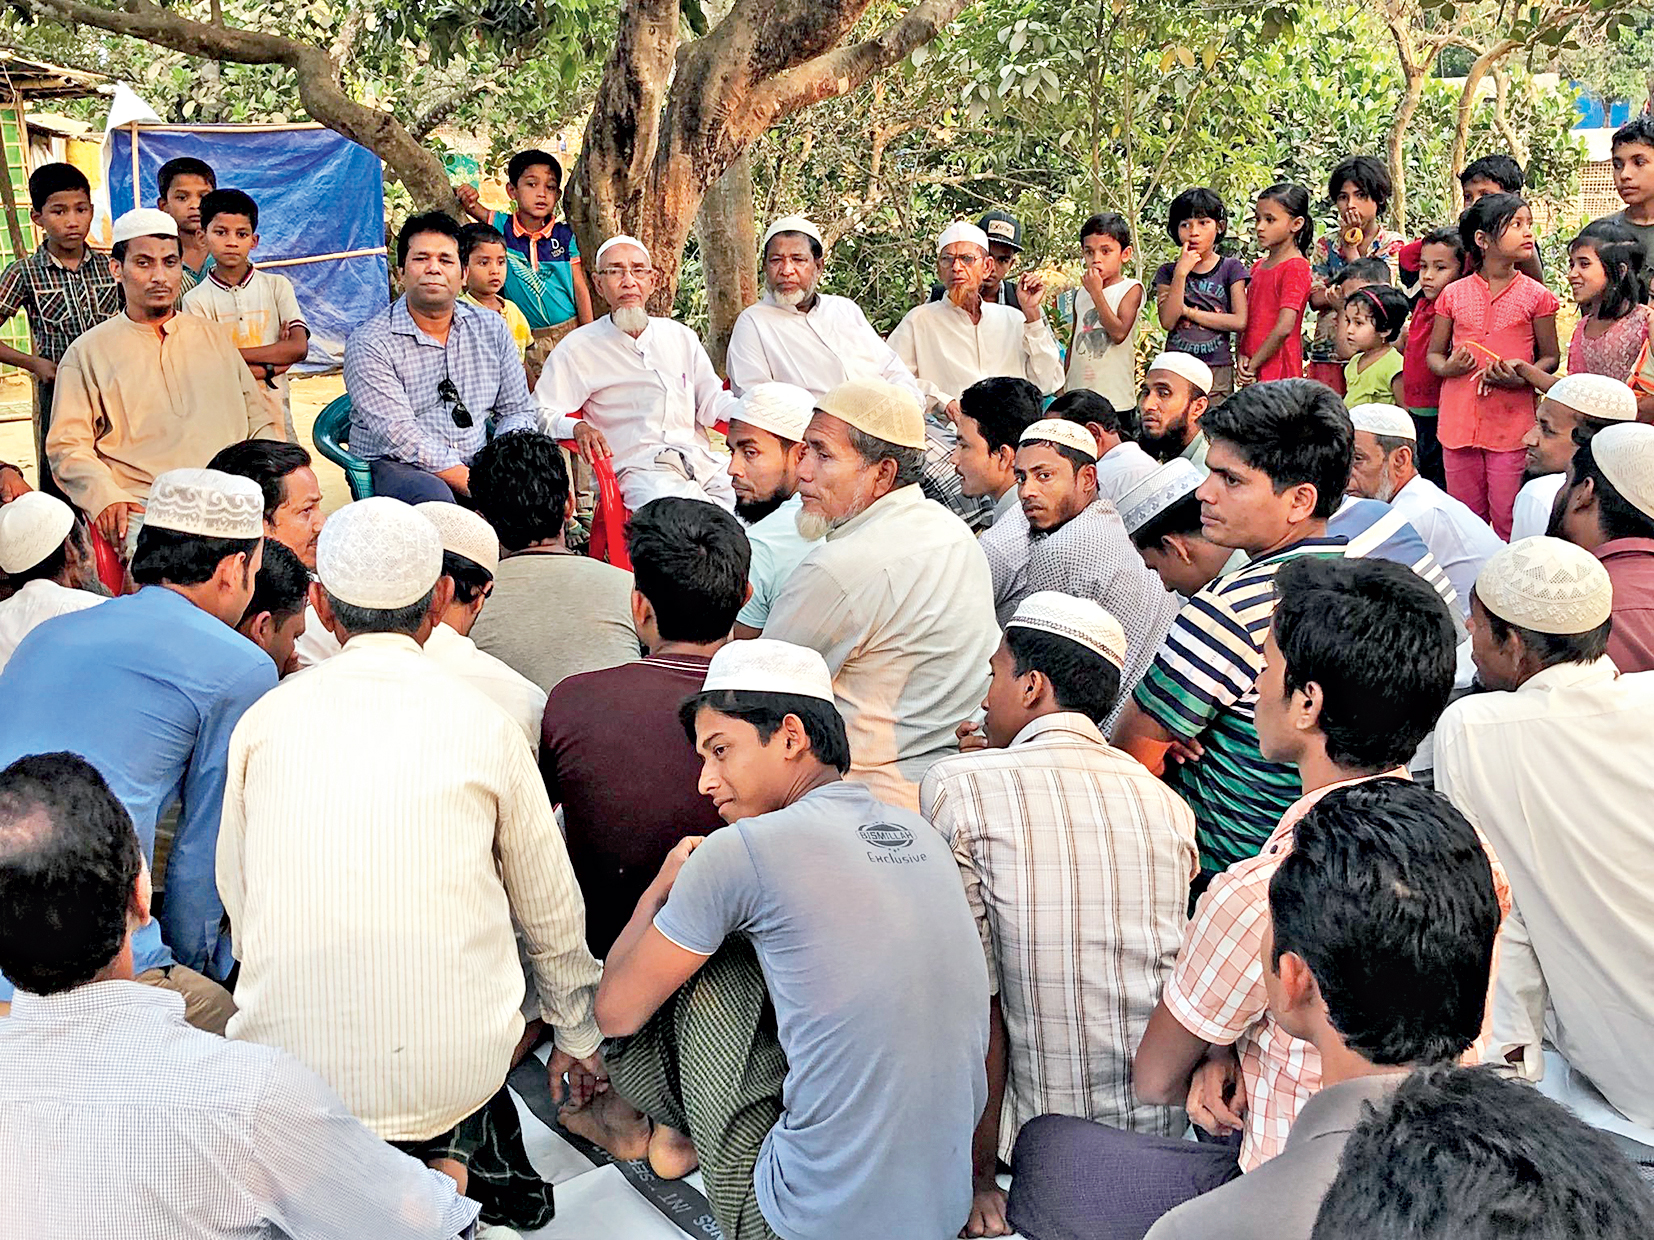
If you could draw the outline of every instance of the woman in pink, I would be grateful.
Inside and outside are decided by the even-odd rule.
[[[1448,491],[1509,539],[1514,500],[1521,485],[1525,458],[1523,439],[1535,418],[1535,390],[1517,367],[1524,362],[1549,375],[1561,360],[1555,321],[1559,300],[1547,288],[1517,269],[1517,263],[1535,253],[1530,208],[1517,194],[1496,194],[1479,199],[1462,216],[1459,228],[1467,251],[1480,263],[1477,271],[1449,285],[1438,297],[1428,359],[1430,371],[1442,379],[1438,424]]]
[[[1303,187],[1284,182],[1268,187],[1257,199],[1255,233],[1266,255],[1253,265],[1248,296],[1249,310],[1247,327],[1241,338],[1238,376],[1242,382],[1302,377],[1301,343],[1303,319],[1312,281],[1310,264],[1304,253],[1313,241],[1314,223],[1309,210],[1309,192]]]

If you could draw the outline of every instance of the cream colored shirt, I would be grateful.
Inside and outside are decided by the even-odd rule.
[[[1435,784],[1489,839],[1508,875],[1514,908],[1501,929],[1490,1061],[1504,1061],[1508,1052],[1521,1049],[1523,1074],[1537,1081],[1544,1073],[1542,1042],[1548,1042],[1625,1116],[1646,1127],[1654,1120],[1654,886],[1649,882],[1648,859],[1654,855],[1654,764],[1649,763],[1648,723],[1654,716],[1654,672],[1621,675],[1607,657],[1588,665],[1566,664],[1546,668],[1514,691],[1477,694],[1449,705],[1436,728]]]
[[[979,323],[973,323],[969,314],[945,298],[921,304],[909,311],[888,339],[892,349],[917,379],[931,407],[941,408],[957,398],[965,389],[983,378],[1000,376],[1025,377],[1047,395],[1055,393],[1066,380],[1055,340],[1043,316],[1030,324],[1018,308],[984,302]]]
[[[919,781],[935,759],[957,752],[956,725],[975,715],[988,685],[988,662],[1000,642],[988,562],[966,525],[914,484],[891,492],[827,536],[795,569],[772,606],[762,635],[814,648],[823,655],[832,674],[836,703],[845,721],[853,761],[849,777],[866,783],[882,801],[917,811]]]
[[[733,392],[738,396],[757,384],[770,381],[794,384],[817,397],[851,379],[877,378],[904,387],[920,399],[924,398],[910,370],[871,325],[857,304],[848,298],[822,294],[807,312],[765,298],[744,310],[735,322],[726,352],[726,366]]]
[[[533,751],[538,752],[541,741],[541,727],[547,696],[545,691],[494,656],[478,649],[470,637],[462,635],[444,622],[433,630],[424,647],[425,654],[494,701],[522,730]]]
[[[544,1015],[561,1049],[584,1058],[600,1045],[592,1007],[600,968],[585,946],[585,908],[533,756],[518,728],[489,700],[449,674],[406,636],[369,633],[352,638],[339,655],[285,681],[246,712],[232,736],[217,859],[218,882],[242,967],[228,1036],[284,1048],[319,1073],[361,1120],[386,1140],[419,1140],[441,1133],[481,1107],[500,1088],[521,1030],[524,983],[512,927],[515,919],[527,944]]]
[[[278,407],[264,397],[242,357],[221,325],[193,315],[176,314],[158,326],[136,323],[124,312],[91,328],[72,343],[59,364],[47,448],[51,471],[71,501],[92,518],[115,502],[143,503],[155,477],[173,468],[204,467],[221,448],[249,438],[282,439]]]

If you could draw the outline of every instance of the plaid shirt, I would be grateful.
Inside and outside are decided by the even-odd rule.
[[[995,509],[993,503],[985,497],[966,497],[961,490],[961,480],[953,465],[952,456],[956,443],[956,434],[952,426],[938,417],[927,415],[925,419],[927,441],[921,486],[925,495],[948,508],[966,522],[973,532],[979,533],[993,525]]]
[[[86,330],[122,311],[122,294],[110,271],[107,255],[88,249],[77,268],[69,269],[51,254],[44,241],[34,252],[10,264],[0,276],[0,322],[22,311],[26,313],[36,355],[57,363],[72,342]]]

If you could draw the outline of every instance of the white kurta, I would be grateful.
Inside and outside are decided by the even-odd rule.
[[[4,668],[21,641],[40,624],[61,615],[84,609],[105,601],[104,596],[88,591],[69,588],[51,580],[37,579],[28,582],[14,595],[0,602],[0,671]]]
[[[1457,594],[1457,609],[1460,620],[1468,616],[1470,599],[1476,576],[1489,557],[1505,545],[1490,526],[1464,504],[1424,477],[1416,475],[1392,497],[1391,507],[1403,515],[1424,540],[1434,558],[1452,583]]]
[[[726,353],[726,367],[733,391],[738,395],[762,382],[784,382],[803,388],[818,398],[833,388],[852,379],[877,378],[905,387],[923,400],[915,376],[871,325],[854,300],[821,294],[809,311],[802,311],[764,299],[744,310],[735,322]]]
[[[1530,479],[1519,490],[1513,509],[1511,541],[1515,542],[1527,537],[1543,535],[1547,532],[1556,497],[1566,483],[1566,473],[1557,473]]]
[[[494,701],[524,733],[533,751],[537,753],[541,742],[541,727],[547,695],[545,691],[496,657],[478,649],[470,637],[460,634],[445,622],[434,627],[423,648],[426,655]]]
[[[957,399],[964,390],[984,377],[1025,377],[1047,395],[1057,392],[1065,380],[1057,344],[1043,317],[1028,323],[1020,309],[996,304],[982,304],[979,322],[973,323],[969,314],[946,299],[921,304],[911,309],[888,339],[893,350],[917,379],[931,406],[940,408]]]

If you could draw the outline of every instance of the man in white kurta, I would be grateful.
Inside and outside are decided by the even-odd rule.
[[[0,507],[0,568],[18,588],[16,593],[0,601],[0,671],[20,643],[34,628],[48,620],[101,603],[106,596],[86,587],[99,588],[90,546],[69,504],[42,492],[31,491]]]
[[[573,330],[552,352],[534,392],[552,437],[574,440],[587,461],[610,455],[627,508],[634,512],[652,499],[672,495],[709,500],[732,510],[735,501],[723,458],[712,450],[706,430],[729,417],[735,401],[724,389],[699,338],[690,328],[673,320],[648,315],[645,304],[655,285],[655,272],[644,246],[629,237],[614,237],[600,246],[594,266],[598,289],[612,309],[608,315]]]
[[[1044,287],[1036,276],[1026,273],[1019,283],[1020,308],[984,302],[980,294],[981,276],[989,257],[987,236],[972,224],[953,223],[938,241],[938,275],[948,291],[940,300],[921,304],[910,310],[889,338],[891,348],[918,380],[929,409],[958,413],[958,396],[972,384],[986,377],[1007,376],[1027,378],[1047,396],[1059,390],[1065,378],[1056,342],[1042,314]]]

